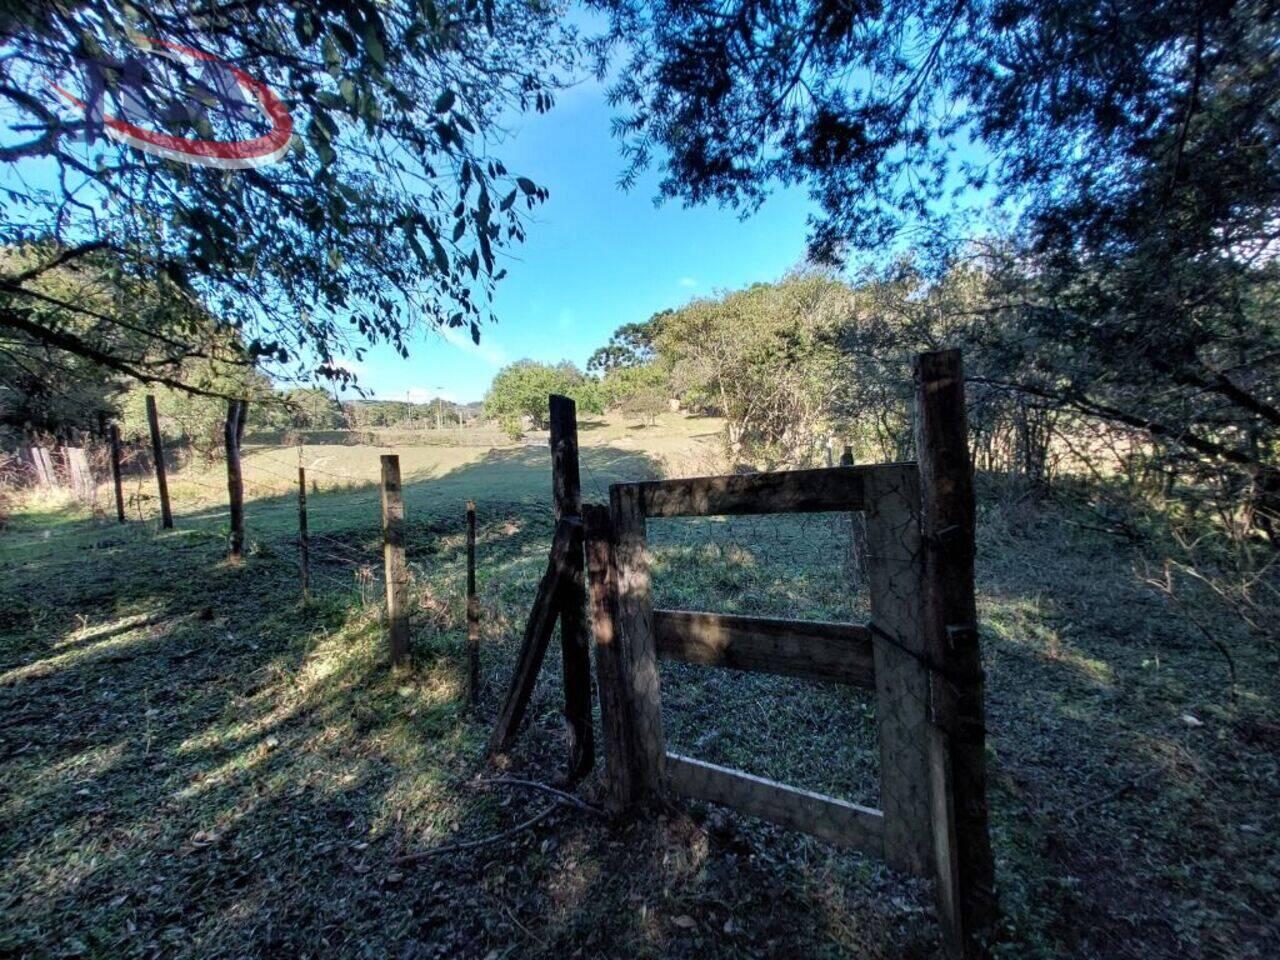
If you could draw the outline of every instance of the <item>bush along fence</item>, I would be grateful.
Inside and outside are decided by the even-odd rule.
[[[984,685],[974,599],[974,502],[960,354],[949,351],[920,355],[915,365],[916,462],[612,484],[608,504],[580,504],[573,403],[552,397],[552,440],[557,522],[546,569],[535,596],[513,677],[488,744],[492,755],[506,751],[516,738],[557,616],[562,625],[565,712],[571,734],[569,781],[581,779],[593,764],[586,608],[594,640],[608,803],[613,812],[643,815],[657,798],[684,797],[721,805],[882,858],[894,870],[933,880],[947,954],[965,960],[988,955],[997,909],[986,799]],[[660,662],[669,660],[848,684],[875,690],[880,747],[881,810],[861,806],[666,751],[662,725]],[[863,517],[871,615],[869,623],[828,623],[657,609],[651,604],[647,518],[835,512],[854,511]]]

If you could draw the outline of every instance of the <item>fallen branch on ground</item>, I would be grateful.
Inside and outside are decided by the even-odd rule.
[[[605,816],[604,811],[586,802],[574,795],[537,781],[505,777],[479,779],[479,783],[489,785],[505,785],[522,787],[541,791],[577,808],[597,816]]]
[[[559,804],[553,803],[541,812],[523,822],[500,833],[476,840],[449,844],[392,858],[391,863],[396,866],[413,864],[437,855],[482,847],[502,842],[534,826],[549,816]]]

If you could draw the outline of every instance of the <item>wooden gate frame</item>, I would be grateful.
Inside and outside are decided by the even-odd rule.
[[[916,363],[917,441],[921,462],[615,484],[610,487],[610,505],[585,505],[583,515],[590,606],[595,636],[609,806],[617,812],[650,797],[672,795],[716,803],[880,857],[898,871],[935,880],[944,941],[951,957],[984,957],[992,933],[995,897],[985,798],[983,686],[973,594],[973,494],[964,423],[963,381],[958,351],[922,355]],[[666,751],[661,718],[658,662],[661,658],[852,684],[876,690],[880,750],[881,810],[868,808]],[[864,626],[653,609],[645,525],[649,518],[859,511],[866,515],[871,621]],[[922,498],[922,472],[930,495]]]

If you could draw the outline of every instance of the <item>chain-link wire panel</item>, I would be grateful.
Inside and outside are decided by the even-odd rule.
[[[660,608],[846,622],[865,621],[868,611],[864,570],[865,541],[863,516],[859,513],[835,512],[828,513],[662,518],[648,519],[648,543],[652,562],[654,607]]]
[[[663,725],[671,751],[869,806],[879,806],[879,763],[874,694],[845,685],[671,662],[662,663]],[[865,527],[862,513],[819,513],[648,519],[654,608],[842,622],[863,622],[870,616],[864,573]]]

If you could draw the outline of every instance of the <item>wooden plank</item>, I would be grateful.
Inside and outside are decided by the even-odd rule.
[[[400,664],[407,658],[409,647],[409,616],[407,596],[408,572],[405,557],[404,508],[398,455],[381,455],[381,498],[389,646],[392,664]]]
[[[921,354],[915,361],[916,439],[920,467],[924,561],[924,630],[929,658],[947,676],[947,682],[931,684],[933,735],[930,746],[931,800],[939,909],[950,954],[970,960],[986,955],[985,944],[993,940],[998,912],[989,828],[985,761],[985,720],[984,685],[974,589],[975,545],[975,503],[966,422],[963,369],[959,350]]]
[[[920,538],[918,474],[914,464],[875,474],[868,490],[867,534],[868,546],[868,574],[873,633],[880,756],[881,806],[885,817],[884,858],[892,868],[918,877],[934,876],[927,748],[929,733],[928,676],[919,658],[925,653],[921,619],[922,563]]]
[[[632,730],[636,778],[635,791],[640,795],[659,794],[663,787],[662,773],[666,755],[660,707],[660,687],[653,628],[650,569],[646,540],[646,527],[639,484],[619,484],[610,487],[610,504],[618,594],[617,641],[621,647],[622,688],[633,723]]]
[[[581,524],[570,530],[574,541],[570,545],[559,599],[566,727],[569,735],[570,752],[567,780],[571,785],[585,777],[594,764],[590,648],[586,615],[586,591]],[[549,397],[549,417],[554,508],[556,520],[567,517],[581,518],[580,470],[575,402],[570,398],[554,394]]]
[[[600,701],[606,778],[606,805],[612,812],[618,812],[640,799],[637,787],[639,780],[636,770],[634,720],[630,710],[630,700],[624,688],[625,671],[620,644],[617,640],[618,594],[613,542],[613,530],[608,506],[588,504],[583,509],[585,548],[591,618]]]
[[[866,505],[864,488],[867,477],[885,469],[884,465],[870,465],[849,469],[825,468],[741,475],[731,475],[641,482],[624,486],[635,486],[644,516],[651,517],[793,513],[860,510]]]
[[[44,489],[50,489],[53,485],[53,477],[46,454],[41,447],[33,445],[27,448],[27,457],[39,486]]]
[[[40,465],[40,470],[44,478],[44,485],[50,488],[59,486],[59,478],[54,466],[52,457],[48,449],[44,447],[38,447],[34,449]]]
[[[121,444],[118,425],[112,423],[109,427],[110,453],[111,457],[112,475],[118,522],[122,523],[126,522],[122,480],[121,459]]]
[[[479,605],[476,582],[476,508],[474,502],[468,500],[466,508],[467,552],[467,607],[466,612],[468,632],[467,646],[468,656],[468,703],[473,708],[478,704],[480,685],[479,647],[480,639]]]
[[[683,797],[727,806],[741,813],[753,816],[876,856],[882,856],[884,819],[880,811],[817,793],[798,789],[763,778],[675,754],[666,754],[666,781],[671,791]]]
[[[146,410],[148,418],[155,473],[160,502],[163,529],[173,528],[173,520],[169,497],[163,443],[158,420],[158,413],[154,395],[148,394],[145,399]]]
[[[558,602],[560,585],[565,573],[567,556],[572,543],[571,528],[578,522],[565,517],[557,523],[545,572],[540,581],[526,626],[521,648],[509,690],[489,741],[489,754],[494,755],[506,751],[514,741],[532,694],[559,611]]]
[[[875,688],[872,634],[864,625],[778,619],[674,610],[654,610],[654,631],[658,657],[731,669],[761,672]]]
[[[75,496],[83,502],[92,503],[96,496],[96,487],[84,448],[76,446],[65,446],[63,450],[63,456],[66,464],[70,485]]]

